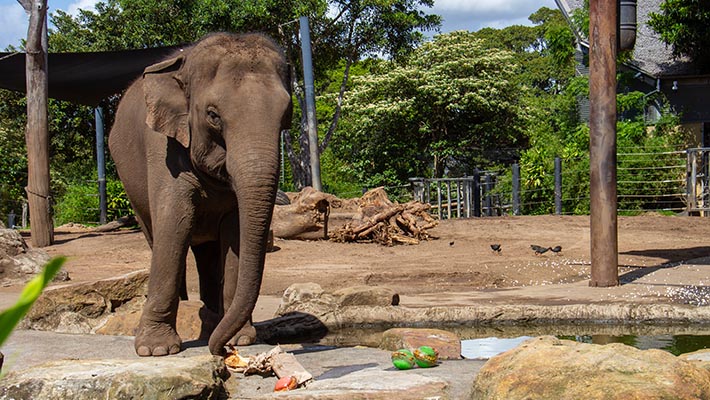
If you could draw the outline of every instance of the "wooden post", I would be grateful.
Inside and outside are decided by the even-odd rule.
[[[615,286],[619,284],[618,275],[617,191],[616,158],[616,68],[617,42],[617,0],[590,0],[590,189],[591,275],[590,286],[599,287]]]
[[[26,189],[29,204],[31,233],[32,244],[36,247],[44,247],[53,244],[53,225],[51,215],[51,206],[49,164],[48,111],[48,73],[47,50],[47,0],[18,0],[30,15],[26,49],[26,68],[27,112],[26,143],[28,155],[28,185]]]

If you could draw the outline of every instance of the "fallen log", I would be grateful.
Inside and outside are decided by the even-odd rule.
[[[128,215],[130,216],[125,216],[118,219],[102,225],[96,227],[91,230],[97,232],[108,232],[116,230],[125,227],[131,226],[135,226],[138,224],[136,219],[134,215]]]
[[[389,246],[396,244],[417,244],[422,240],[434,239],[427,231],[437,225],[437,221],[428,214],[431,205],[414,201],[403,204],[392,203],[388,198],[383,188],[376,188],[364,194],[359,201],[357,209],[350,222],[339,228],[332,231],[329,235],[331,240],[339,242],[360,242],[365,243],[374,242]]]

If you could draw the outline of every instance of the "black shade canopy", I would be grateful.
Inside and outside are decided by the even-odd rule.
[[[133,80],[139,77],[145,68],[161,60],[171,54],[182,46],[135,50],[100,52],[74,53],[52,53],[48,54],[49,97],[81,104],[96,106],[102,99],[126,89]],[[25,65],[26,57],[25,53],[0,53],[0,88],[26,93]]]

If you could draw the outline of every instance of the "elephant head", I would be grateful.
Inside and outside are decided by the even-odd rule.
[[[269,38],[259,34],[235,35],[222,33],[209,36],[175,57],[147,68],[144,73],[143,85],[147,110],[146,124],[153,130],[173,138],[189,151],[191,167],[201,179],[234,192],[238,211],[239,235],[236,252],[238,256],[238,271],[235,282],[225,282],[225,286],[235,288],[231,304],[224,304],[225,314],[210,338],[209,347],[212,353],[221,354],[226,343],[249,320],[259,294],[265,258],[265,251],[279,175],[279,137],[281,130],[289,128],[291,120],[291,98],[289,68],[281,51]]]

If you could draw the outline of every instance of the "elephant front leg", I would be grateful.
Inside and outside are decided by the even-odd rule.
[[[239,226],[237,212],[233,212],[226,216],[221,224],[220,235],[223,248],[224,258],[224,273],[223,304],[227,306],[231,305],[237,288],[239,267],[239,252],[240,248],[239,239],[239,230],[233,228]],[[245,346],[253,344],[256,340],[257,335],[251,317],[227,344],[237,346]]]
[[[160,356],[179,353],[182,342],[176,330],[176,321],[180,289],[184,279],[190,227],[185,219],[175,222],[173,218],[162,219],[169,222],[154,224],[153,237],[153,246],[147,298],[136,334],[135,341],[135,351],[140,356]],[[179,213],[173,207],[172,213]]]

